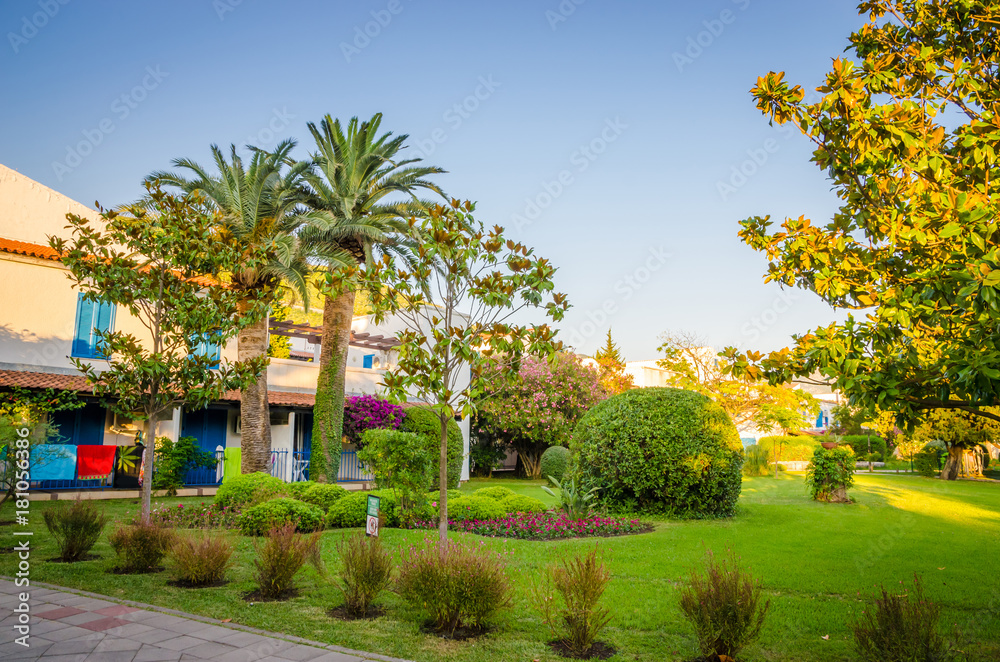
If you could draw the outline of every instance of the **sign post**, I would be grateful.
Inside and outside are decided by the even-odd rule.
[[[380,500],[379,496],[367,495],[366,524],[366,535],[370,537],[378,537],[379,523],[379,512]]]

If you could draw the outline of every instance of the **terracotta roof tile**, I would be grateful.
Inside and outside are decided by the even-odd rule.
[[[0,237],[0,252],[15,254],[55,261],[59,260],[59,254],[49,246],[19,241]]]

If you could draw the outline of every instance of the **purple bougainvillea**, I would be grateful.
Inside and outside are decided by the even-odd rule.
[[[399,428],[404,418],[404,408],[373,395],[363,395],[345,397],[343,429],[344,434],[351,443],[359,444],[361,436],[367,429],[388,429],[395,430]]]

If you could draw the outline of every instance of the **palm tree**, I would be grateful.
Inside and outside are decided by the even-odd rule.
[[[220,214],[219,240],[243,246],[249,259],[245,268],[231,275],[231,286],[244,293],[243,313],[248,314],[261,304],[269,305],[276,297],[283,282],[298,291],[308,302],[307,278],[310,270],[305,247],[295,233],[306,224],[315,223],[322,227],[325,216],[303,212],[301,178],[309,166],[308,162],[287,164],[290,160],[288,155],[295,145],[294,141],[284,141],[271,153],[254,150],[247,168],[232,144],[230,160],[215,144],[211,146],[216,172],[212,173],[190,159],[175,159],[173,165],[195,174],[191,179],[171,172],[154,172],[148,178],[204,197]],[[265,368],[255,384],[242,391],[240,409],[242,436],[241,473],[270,470],[271,435],[268,402],[267,372]],[[268,341],[268,315],[264,313],[260,321],[240,332],[238,336],[239,361],[266,357]]]
[[[412,165],[420,162],[418,158],[397,160],[408,135],[393,136],[391,132],[378,133],[383,115],[375,114],[369,121],[360,122],[356,116],[348,122],[345,133],[340,122],[327,114],[317,127],[314,123],[307,124],[316,145],[310,170],[303,175],[309,189],[304,203],[316,212],[329,214],[329,227],[322,229],[315,225],[301,234],[304,241],[325,251],[334,258],[347,254],[359,265],[371,264],[374,253],[387,252],[405,257],[415,238],[407,222],[424,204],[414,194],[418,188],[444,195],[439,186],[424,178],[445,171],[437,167]],[[327,296],[324,307],[320,362],[312,438],[311,476],[318,480],[335,482],[339,467],[347,360],[356,291],[349,289],[338,296]],[[393,193],[409,196],[409,200],[387,200]]]

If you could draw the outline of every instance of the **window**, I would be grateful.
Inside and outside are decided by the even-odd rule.
[[[368,369],[373,369],[374,365],[374,361],[375,355],[372,354],[368,355],[363,355],[363,368]]]
[[[206,334],[196,343],[193,352],[194,356],[202,356],[210,359],[217,367],[220,360],[220,343],[212,340],[212,334]]]
[[[113,329],[115,313],[115,304],[86,300],[83,293],[79,293],[78,298],[76,324],[71,353],[73,357],[94,359],[105,358],[98,346],[98,332],[108,333]]]

